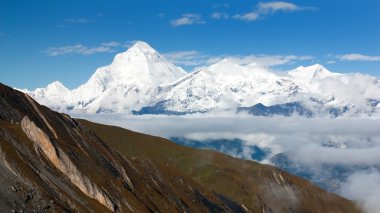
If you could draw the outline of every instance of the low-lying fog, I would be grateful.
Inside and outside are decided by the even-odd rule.
[[[374,212],[380,208],[380,172],[375,167],[380,168],[380,118],[313,118],[291,117],[258,117],[242,114],[216,114],[210,115],[198,114],[182,116],[173,116],[153,115],[135,116],[120,114],[101,114],[97,115],[72,115],[101,123],[119,126],[136,131],[167,138],[179,137],[206,143],[211,140],[228,139],[240,139],[242,143],[241,152],[235,154],[233,149],[225,153],[238,157],[249,159],[252,153],[251,146],[255,146],[272,151],[262,162],[269,163],[269,159],[276,154],[284,152],[291,152],[294,160],[308,166],[317,168],[322,164],[337,164],[345,166],[364,166],[366,170],[353,172],[350,176],[340,183],[341,187],[338,192],[345,197],[356,200],[369,212]]]

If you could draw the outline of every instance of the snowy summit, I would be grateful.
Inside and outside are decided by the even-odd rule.
[[[321,65],[303,66],[283,73],[272,72],[266,68],[255,64],[241,65],[232,60],[226,59],[192,73],[188,73],[168,60],[145,42],[138,41],[125,52],[117,54],[110,65],[98,68],[86,83],[73,90],[69,90],[57,81],[44,88],[39,88],[33,91],[24,90],[39,102],[59,111],[85,113],[114,113],[157,114],[183,114],[199,112],[205,113],[214,110],[227,110],[248,109],[255,114],[261,115],[259,110],[265,110],[264,115],[272,115],[272,109],[285,108],[285,112],[290,113],[308,112],[309,116],[317,116],[321,115],[334,116],[346,115],[351,116],[376,114],[379,108],[380,98],[380,84],[378,79],[367,75],[357,74],[341,74],[331,72]]]

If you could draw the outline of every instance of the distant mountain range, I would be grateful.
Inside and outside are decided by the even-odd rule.
[[[380,103],[380,82],[377,78],[363,74],[343,74],[331,72],[319,64],[305,67],[302,66],[286,72],[275,72],[255,64],[241,65],[230,59],[224,59],[217,63],[188,74],[181,68],[173,64],[146,43],[140,41],[136,43],[125,52],[116,55],[111,65],[99,68],[86,83],[73,90],[68,89],[58,81],[52,83],[45,88],[39,88],[33,91],[23,90],[40,103],[62,112],[91,113],[173,114],[177,115],[193,113],[203,113],[227,110],[265,116],[280,115],[289,116],[294,114],[308,117],[323,116],[335,117],[340,116],[369,116],[379,113]]]

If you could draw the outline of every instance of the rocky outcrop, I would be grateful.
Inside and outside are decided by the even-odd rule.
[[[93,198],[106,207],[112,211],[114,211],[115,207],[113,203],[109,197],[95,184],[88,178],[78,170],[76,166],[72,163],[67,155],[61,150],[57,147],[54,146],[46,134],[31,121],[28,116],[24,116],[21,122],[21,127],[24,132],[30,140],[34,142],[37,150],[42,152],[47,159],[59,170],[65,175],[69,178],[69,180],[85,194],[90,197]]]

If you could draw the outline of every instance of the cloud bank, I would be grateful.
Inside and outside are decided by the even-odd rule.
[[[348,179],[343,185],[341,193],[350,199],[357,200],[360,206],[368,213],[374,213],[379,211],[380,207],[380,172],[376,171],[372,171],[368,172],[360,172],[356,173],[350,177]]]
[[[120,126],[136,131],[167,138],[176,137],[182,137],[192,140],[200,141],[226,139],[240,139],[243,143],[239,153],[235,153],[238,149],[224,150],[230,155],[247,159],[251,159],[253,145],[272,151],[262,163],[267,163],[269,158],[279,153],[290,152],[293,160],[301,163],[314,171],[320,171],[322,164],[337,165],[352,168],[380,168],[380,133],[378,129],[380,122],[380,118],[315,118],[291,117],[256,117],[244,114],[215,113],[207,115],[197,114],[182,116],[147,115],[141,116],[134,116],[122,114],[100,115],[74,115],[74,117],[82,117],[97,122]],[[380,175],[379,171],[375,170],[371,173],[365,172],[354,173],[343,183],[339,183],[342,187],[340,191],[342,195],[359,202],[362,208],[371,213],[380,208],[377,201],[380,200]]]
[[[98,122],[120,126],[136,131],[168,138],[173,137],[186,137],[197,140],[212,139],[239,138],[249,144],[273,148],[275,146],[273,155],[281,152],[290,150],[295,151],[299,160],[310,163],[327,163],[336,162],[346,164],[365,164],[373,162],[380,163],[380,156],[375,155],[380,151],[380,132],[377,130],[380,125],[380,119],[364,118],[341,118],[337,119],[323,118],[281,117],[256,117],[249,115],[241,114],[236,116],[224,114],[212,116],[200,115],[174,116],[154,115],[134,116],[119,114],[99,114],[97,115],[74,115],[92,120]],[[326,144],[332,144],[332,146],[322,146]]]

